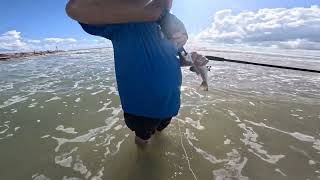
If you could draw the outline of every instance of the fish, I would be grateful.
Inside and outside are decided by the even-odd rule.
[[[190,71],[194,72],[199,76],[201,77],[202,81],[201,86],[200,84],[200,88],[204,91],[208,91],[209,90],[208,81],[208,73],[211,69],[211,66],[197,66],[193,64],[190,68]],[[186,61],[191,62],[192,62],[192,58],[190,53],[185,56]]]
[[[211,69],[211,66],[200,66],[202,67],[191,66],[190,69],[190,71],[194,72],[199,76],[202,78],[202,82],[200,86],[200,87],[203,91],[207,91],[209,90],[208,81],[208,73]]]

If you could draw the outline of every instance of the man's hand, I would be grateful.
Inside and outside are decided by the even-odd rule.
[[[209,61],[206,57],[202,55],[197,53],[198,52],[192,52],[191,54],[192,60],[194,65],[198,67],[205,66]]]
[[[185,55],[187,56],[181,56],[180,59],[180,65],[183,66],[196,66],[198,67],[205,66],[209,61],[206,57],[202,55],[197,53],[198,52],[190,52],[192,53]],[[191,58],[190,56],[191,54]]]
[[[66,7],[66,12],[71,18],[75,20],[83,23],[96,25],[103,24],[115,24],[122,23],[135,22],[156,21],[160,16],[167,3],[168,0],[154,0],[149,3],[149,0],[70,0]]]

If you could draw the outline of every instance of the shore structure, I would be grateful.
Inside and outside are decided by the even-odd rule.
[[[52,51],[48,50],[46,51],[42,51],[26,52],[10,53],[0,53],[0,61],[6,61],[12,59],[22,58],[29,57],[45,55],[59,53],[59,52],[63,52],[65,51],[58,50]]]

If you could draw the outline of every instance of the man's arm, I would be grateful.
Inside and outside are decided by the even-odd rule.
[[[160,16],[164,8],[168,8],[168,6],[171,6],[172,0],[152,0],[150,3],[150,0],[70,0],[66,6],[66,11],[69,16],[73,19],[82,23],[98,25],[105,24],[115,24],[133,22],[156,21]]]

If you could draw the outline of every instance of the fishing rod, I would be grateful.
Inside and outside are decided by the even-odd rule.
[[[227,59],[221,57],[211,56],[207,56],[205,57],[209,60],[215,61],[230,62],[234,63],[247,64],[259,66],[262,66],[276,68],[292,70],[308,72],[316,73],[320,73],[320,70],[307,69],[303,68],[290,67],[277,65],[266,64],[262,63],[258,63],[246,61],[237,60]]]
[[[276,65],[260,63],[258,63],[247,61],[236,60],[221,58],[223,57],[209,56],[204,56],[209,60],[213,61],[228,62],[243,64],[246,64],[260,66],[276,68],[283,69],[293,70],[300,71],[316,73],[320,73],[320,70],[307,69],[303,68],[292,67]],[[182,47],[180,51],[186,53],[184,54],[188,54],[186,50]],[[180,56],[182,56],[180,52],[179,55]]]

